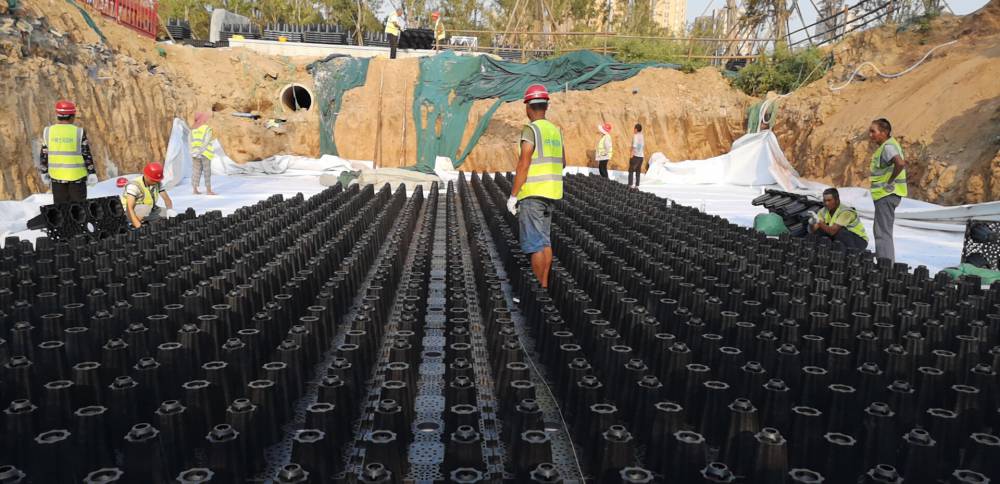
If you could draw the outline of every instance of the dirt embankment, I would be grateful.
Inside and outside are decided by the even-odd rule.
[[[305,62],[264,57],[237,49],[194,49],[190,47],[157,44],[95,14],[93,19],[108,41],[103,42],[75,7],[62,0],[27,0],[17,12],[0,11],[0,117],[9,121],[0,125],[0,199],[18,199],[44,189],[33,166],[43,128],[54,121],[53,104],[60,99],[74,100],[78,107],[77,123],[86,129],[102,179],[110,161],[122,172],[137,172],[146,162],[163,160],[174,116],[192,120],[194,111],[217,111],[211,123],[229,155],[239,161],[262,158],[276,153],[293,152],[316,137],[317,123],[311,113],[290,113],[275,101],[280,88],[294,81],[311,88],[311,78],[304,70]],[[234,112],[255,111],[263,116],[258,122],[231,116]],[[275,131],[264,127],[265,120],[274,117],[289,121]]]
[[[705,158],[727,152],[733,140],[743,133],[745,112],[753,99],[731,88],[716,70],[706,69],[690,74],[668,69],[647,69],[631,79],[608,84],[592,91],[554,92],[548,118],[561,128],[565,139],[568,163],[572,165],[593,165],[589,160],[600,136],[595,125],[604,122],[612,123],[615,155],[610,168],[626,170],[633,125],[640,122],[644,127],[647,157],[659,150],[674,160]],[[413,88],[420,74],[416,59],[394,60],[375,59],[371,62],[365,85],[347,92],[334,130],[340,155],[354,159],[378,159],[382,167],[413,165],[417,156],[412,115]],[[500,107],[461,169],[471,171],[511,170],[515,167],[517,140],[526,121],[523,104],[514,101]],[[480,119],[494,101],[476,101],[471,111],[462,144],[463,149]],[[379,105],[382,111],[381,122],[378,113]]]
[[[910,196],[941,204],[974,203],[1000,199],[1000,26],[1000,0],[996,0],[976,14],[960,18],[948,16],[936,19],[925,32],[888,26],[859,34],[832,48],[838,64],[826,77],[781,100],[774,129],[787,155],[802,175],[837,185],[867,186],[872,147],[868,143],[867,128],[871,120],[885,116],[893,125],[893,133],[902,144],[907,158]],[[832,91],[829,86],[840,86],[863,61],[873,61],[885,74],[898,73],[920,60],[931,48],[956,39],[958,43],[940,48],[921,65],[898,79],[882,79],[868,66],[860,72],[864,75],[840,91]]]

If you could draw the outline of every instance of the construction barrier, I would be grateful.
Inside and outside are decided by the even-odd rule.
[[[155,40],[159,27],[158,10],[158,2],[154,0],[84,0],[87,4],[106,17],[112,18],[120,24],[131,28]]]

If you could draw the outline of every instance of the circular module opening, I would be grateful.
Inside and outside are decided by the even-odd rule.
[[[304,110],[309,111],[313,102],[313,94],[305,87],[298,84],[290,84],[283,88],[280,95],[280,100],[283,106],[287,109],[294,111]]]

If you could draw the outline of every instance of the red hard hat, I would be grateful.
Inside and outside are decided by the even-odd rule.
[[[162,181],[163,177],[163,168],[162,164],[153,162],[147,165],[144,169],[143,174],[148,178],[153,181],[158,182]]]
[[[602,127],[606,133],[610,133],[612,129],[612,125],[609,123],[604,123]]]
[[[536,84],[528,87],[524,95],[524,103],[528,104],[545,103],[549,103],[549,94],[544,85]]]
[[[70,101],[62,100],[57,102],[55,106],[56,114],[59,116],[74,116],[76,113],[76,107],[74,103]]]
[[[121,188],[127,185],[128,184],[128,180],[124,177],[121,177],[117,178],[116,183],[117,187]]]
[[[431,14],[432,18],[436,18],[435,19],[440,17],[440,13],[436,11]]]

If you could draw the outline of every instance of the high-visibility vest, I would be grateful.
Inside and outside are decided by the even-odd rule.
[[[528,125],[534,133],[534,149],[526,180],[517,195],[518,201],[530,197],[539,197],[558,201],[563,195],[563,183],[562,179],[563,161],[563,141],[559,129],[552,123],[547,120],[541,119],[535,121]]]
[[[128,185],[138,186],[142,193],[142,198],[136,198],[136,205],[145,205],[154,206],[158,198],[160,189],[160,184],[156,183],[150,186],[145,185],[144,176],[139,176],[128,183],[123,191],[123,193],[120,197],[123,208],[127,214],[127,191]]]
[[[44,135],[48,152],[48,174],[51,179],[74,182],[86,178],[88,174],[82,152],[83,128],[70,124],[56,124],[45,128]]]
[[[847,212],[851,214],[851,221],[845,226],[841,227],[857,235],[866,241],[869,241],[866,232],[855,209],[844,205],[840,204],[834,214],[830,214],[826,207],[822,208],[818,213],[818,217],[827,225],[833,225],[837,219],[842,213]]]
[[[873,200],[878,200],[887,196],[894,194],[904,197],[908,195],[908,190],[906,182],[906,172],[905,168],[900,172],[893,182],[892,190],[887,189],[887,183],[894,169],[894,164],[883,167],[880,160],[881,156],[886,145],[891,144],[895,146],[899,152],[901,157],[903,157],[903,153],[900,143],[894,138],[890,138],[882,143],[872,156],[870,164],[871,174],[871,195]]]
[[[192,140],[191,141],[191,151],[192,157],[201,156],[209,160],[214,159],[214,147],[211,142],[212,132],[211,128],[207,125],[202,125],[191,131]]]
[[[595,152],[595,160],[610,160],[612,156],[613,152],[613,146],[611,140],[610,135],[606,134],[601,137],[598,143]]]
[[[439,41],[445,39],[446,35],[445,28],[439,17],[435,22],[435,29],[434,27],[435,35],[435,40]]]
[[[398,37],[400,34],[400,29],[398,25],[399,17],[393,12],[389,17],[386,23],[384,33],[394,35]]]

